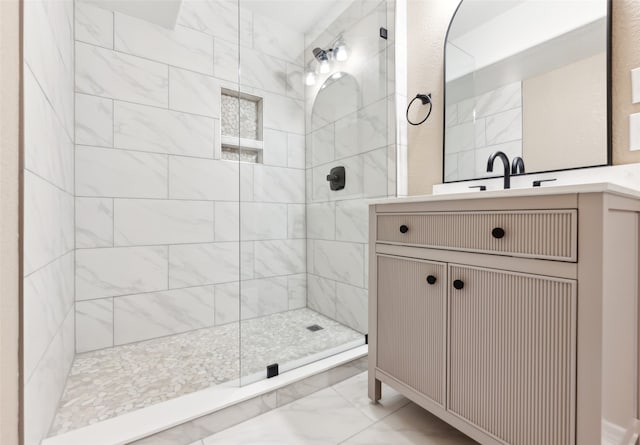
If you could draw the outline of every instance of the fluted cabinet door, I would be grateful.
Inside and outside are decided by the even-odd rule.
[[[438,404],[444,405],[445,383],[446,282],[446,264],[441,263],[382,256],[378,256],[377,273],[378,282],[377,307],[377,367],[426,396]]]
[[[505,272],[496,270],[454,265],[449,265],[449,380],[447,409],[509,445],[571,445],[575,443],[575,379],[576,337],[575,315],[576,307],[576,281]]]

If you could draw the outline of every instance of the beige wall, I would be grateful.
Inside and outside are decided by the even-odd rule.
[[[607,144],[607,128],[600,123],[606,122],[607,114],[606,91],[601,87],[606,84],[606,54],[604,52],[522,81],[523,127],[522,152],[528,170],[533,172],[607,164],[607,154],[603,149]],[[589,76],[580,75],[589,72]]]
[[[443,46],[448,25],[460,0],[408,0],[408,97],[414,96],[418,92],[431,92],[436,105],[428,122],[418,127],[409,127],[408,140],[408,185],[409,195],[431,193],[432,185],[441,183],[442,173],[443,90]],[[613,96],[612,100],[613,118],[613,164],[620,164],[640,162],[640,151],[632,152],[628,151],[628,115],[640,111],[640,104],[631,105],[631,93],[630,70],[640,66],[640,52],[637,48],[637,43],[640,38],[640,0],[613,0],[612,10],[613,24],[612,42]]]
[[[19,258],[19,122],[20,113],[19,98],[20,52],[20,33],[19,1],[0,1],[0,82],[0,271],[0,443],[4,445],[13,445],[18,443],[19,431],[19,318],[19,285],[20,281]]]

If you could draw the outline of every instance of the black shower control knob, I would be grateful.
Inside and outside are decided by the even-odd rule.
[[[399,229],[401,233],[405,234],[406,233],[409,231],[409,227],[406,225],[401,225]]]
[[[491,233],[494,238],[499,239],[503,238],[505,235],[505,231],[503,228],[497,227],[493,229]]]
[[[460,290],[464,288],[464,282],[461,280],[454,280],[453,285],[454,288],[458,290]]]
[[[431,285],[435,284],[437,280],[437,278],[436,277],[432,275],[428,275],[426,279],[427,283]]]

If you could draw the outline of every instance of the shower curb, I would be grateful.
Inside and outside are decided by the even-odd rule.
[[[301,398],[331,386],[367,370],[367,355],[311,376],[269,392],[249,399],[239,403],[149,436],[130,443],[136,445],[189,445],[240,423],[295,401]]]

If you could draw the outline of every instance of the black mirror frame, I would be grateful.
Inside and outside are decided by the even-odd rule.
[[[563,171],[578,170],[597,167],[610,166],[613,164],[612,131],[612,0],[607,0],[607,43],[606,41],[607,55],[606,59],[607,67],[607,83],[606,87],[607,91],[607,160],[606,164],[593,165],[587,166],[541,171],[529,172],[524,175],[530,175]],[[493,176],[450,181],[445,181],[445,149],[446,127],[445,109],[446,105],[446,46],[451,26],[464,0],[460,0],[449,23],[445,37],[443,48],[443,80],[442,89],[443,93],[442,110],[443,121],[442,152],[442,184],[451,183],[474,181],[485,179],[497,178],[501,176]]]

